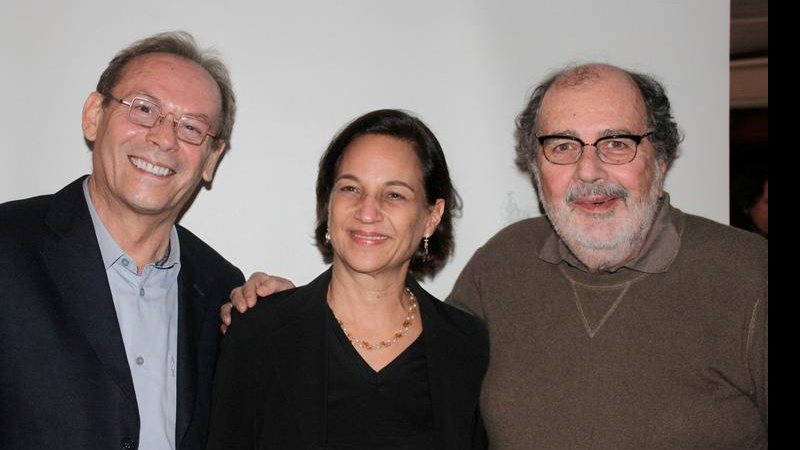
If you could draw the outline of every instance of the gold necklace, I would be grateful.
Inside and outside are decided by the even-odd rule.
[[[334,316],[348,340],[356,347],[369,351],[374,350],[378,350],[389,347],[394,344],[408,332],[416,316],[416,311],[418,307],[417,301],[415,296],[406,286],[405,291],[411,301],[408,307],[408,313],[402,324],[401,328],[388,339],[382,340],[375,344],[373,344],[365,340],[358,339],[354,337],[339,318],[334,313]]]

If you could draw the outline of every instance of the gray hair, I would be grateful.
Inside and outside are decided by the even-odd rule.
[[[516,156],[515,161],[519,169],[535,177],[535,155],[539,144],[535,136],[538,117],[544,96],[555,83],[561,86],[576,86],[600,76],[600,69],[607,68],[619,71],[627,75],[639,90],[645,103],[648,127],[652,132],[650,139],[655,148],[657,161],[668,166],[677,156],[678,146],[682,140],[682,136],[672,115],[670,103],[663,86],[652,76],[630,71],[614,66],[604,64],[591,63],[575,66],[568,66],[551,74],[535,88],[526,106],[516,119]]]
[[[196,63],[208,72],[219,88],[221,100],[220,116],[215,138],[212,143],[212,147],[216,147],[223,142],[230,146],[230,139],[235,119],[236,107],[236,101],[228,69],[214,50],[201,50],[197,45],[193,36],[186,31],[175,31],[159,33],[135,42],[117,53],[101,75],[96,88],[97,92],[107,97],[104,101],[104,107],[108,104],[109,100],[108,96],[113,88],[118,82],[125,67],[136,57],[152,53],[165,53],[179,56]]]

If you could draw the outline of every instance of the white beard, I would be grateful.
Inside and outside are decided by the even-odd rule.
[[[543,194],[538,167],[534,169],[540,201],[554,229],[573,254],[593,272],[621,265],[638,255],[654,221],[658,208],[664,177],[657,162],[654,169],[654,178],[647,195],[639,199],[632,199],[626,189],[617,183],[611,182],[576,185],[569,188],[563,203],[555,204],[549,202]],[[587,214],[570,207],[570,199],[590,194],[607,195],[620,198],[627,208],[629,218],[607,233],[596,233],[588,226],[577,227],[575,218],[576,214]],[[613,211],[605,213],[591,214],[591,222],[603,227],[609,227],[618,212]]]

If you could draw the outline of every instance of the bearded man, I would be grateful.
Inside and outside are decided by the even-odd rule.
[[[767,293],[768,267],[766,241],[758,236],[685,213],[672,206],[662,185],[681,139],[663,87],[652,77],[599,63],[561,69],[538,86],[517,121],[517,164],[530,173],[546,216],[520,221],[499,232],[472,256],[447,300],[484,319],[490,332],[491,359],[480,399],[492,449],[614,449],[767,448]]]

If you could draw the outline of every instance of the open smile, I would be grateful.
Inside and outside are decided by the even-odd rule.
[[[575,207],[585,212],[594,213],[603,213],[611,211],[621,199],[620,197],[600,196],[589,196],[576,199],[572,202]]]
[[[356,231],[351,231],[350,234],[351,238],[356,242],[360,244],[367,245],[378,245],[383,243],[387,241],[389,237],[385,235],[377,233],[364,232]]]
[[[167,167],[156,165],[137,157],[133,156],[129,156],[128,158],[131,163],[137,168],[152,175],[160,177],[166,177],[175,174],[175,171]]]

